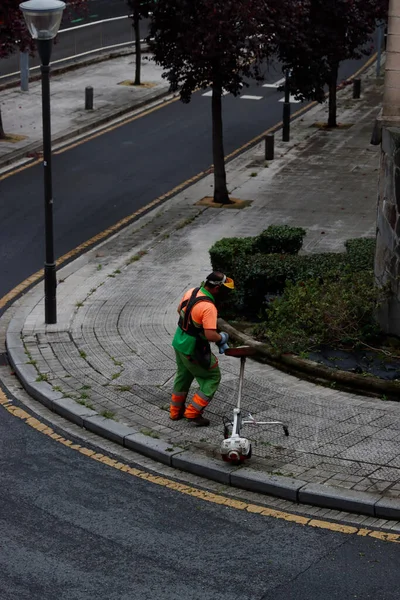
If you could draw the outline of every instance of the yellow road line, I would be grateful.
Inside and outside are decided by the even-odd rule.
[[[364,537],[371,537],[383,541],[395,543],[400,543],[400,534],[386,532],[325,521],[273,509],[227,497],[178,482],[163,476],[159,476],[128,465],[106,455],[92,450],[65,438],[57,433],[50,427],[31,415],[26,411],[13,404],[13,403],[0,388],[0,405],[4,408],[13,416],[23,421],[29,426],[59,443],[91,459],[150,483],[161,486],[204,501],[267,517],[294,523],[298,525],[311,527],[349,535],[358,535]]]
[[[195,183],[206,175],[212,172],[213,166],[211,165],[208,169],[183,182],[168,192],[160,196],[142,208],[122,219],[112,226],[94,236],[74,249],[60,257],[57,261],[57,267],[76,256],[89,247],[103,240],[129,224],[139,216],[150,209],[155,207],[171,196],[179,192],[190,185]],[[56,152],[58,154],[82,144],[103,134],[111,131],[123,125],[142,117],[178,100],[178,98],[174,98],[151,109],[144,111],[129,119],[98,132]],[[41,269],[26,279],[0,299],[0,309],[10,302],[34,283],[38,282],[43,276],[43,271]],[[274,132],[282,126],[282,120],[276,124],[226,156],[225,159],[227,161],[240,154],[248,148],[262,141],[266,135]],[[34,162],[7,173],[0,177],[0,181],[5,178],[18,173],[25,169],[40,163],[41,159]],[[377,54],[375,53],[358,71],[348,78],[348,80],[353,79],[366,69],[376,60]],[[298,110],[291,115],[291,120],[296,118],[317,104],[317,102],[311,102]]]
[[[138,119],[146,116],[154,112],[179,100],[178,96],[167,101],[163,102],[156,106],[149,109],[143,111],[136,115],[132,117],[127,118],[112,125],[93,134],[89,135],[83,139],[64,147],[59,150],[55,151],[54,154],[61,154],[82,144],[92,140],[106,133],[108,133],[120,127],[133,122]]]

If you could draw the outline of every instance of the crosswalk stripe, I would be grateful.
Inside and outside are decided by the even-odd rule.
[[[244,95],[240,96],[241,99],[248,99],[255,100],[259,100],[263,98],[263,96]]]
[[[289,103],[301,103],[302,101],[303,100],[296,99],[294,96],[290,95]],[[282,98],[278,101],[282,103],[285,102],[285,98]]]
[[[274,83],[267,83],[262,85],[262,87],[271,88],[277,88],[284,83],[285,79],[286,78],[283,78],[278,81]]]
[[[212,95],[212,90],[208,91],[202,94],[204,96],[206,96],[211,97]],[[222,95],[224,96],[229,94],[229,92],[225,90],[223,90]]]

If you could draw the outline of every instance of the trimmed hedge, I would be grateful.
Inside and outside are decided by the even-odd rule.
[[[224,238],[215,243],[209,251],[213,270],[219,270],[234,278],[236,290],[227,300],[222,310],[222,314],[229,319],[241,315],[254,320],[265,318],[265,312],[268,307],[267,297],[282,295],[287,282],[297,282],[315,279],[320,281],[337,279],[345,273],[373,270],[375,247],[375,240],[368,238],[351,239],[345,243],[346,253],[327,253],[298,255],[305,233],[305,229],[285,226],[270,226],[258,236],[241,238]]]
[[[298,253],[301,248],[306,231],[301,228],[284,225],[271,225],[259,235],[255,237],[233,238],[223,238],[214,244],[209,251],[213,270],[221,271],[226,273],[234,278],[243,271],[240,262],[252,256],[259,254],[287,254],[294,255]]]
[[[258,315],[263,316],[259,313],[266,307],[265,297],[273,295],[281,295],[288,281],[294,282],[312,279],[326,279],[339,276],[345,269],[344,254],[328,253],[297,256],[283,254],[257,255],[248,266],[246,273],[237,283],[238,290],[243,289],[243,306],[237,309],[249,316]]]
[[[221,271],[229,276],[235,277],[236,269],[239,263],[247,257],[252,255],[254,251],[253,247],[255,238],[251,237],[245,237],[243,238],[223,238],[215,243],[210,249],[209,252],[211,260],[212,268],[215,271]]]
[[[303,228],[293,227],[285,225],[271,225],[258,236],[254,240],[254,251],[264,254],[289,254],[294,255],[298,253],[301,249],[306,232]]]

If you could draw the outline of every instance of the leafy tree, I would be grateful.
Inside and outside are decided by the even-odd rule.
[[[24,51],[28,50],[34,52],[35,45],[26,27],[22,11],[19,7],[21,0],[0,0],[0,58],[6,58],[17,50]],[[64,13],[75,11],[81,13],[84,9],[86,4],[86,0],[70,0]]]
[[[325,87],[328,86],[329,104],[328,127],[337,127],[337,110],[336,101],[339,66],[341,62],[350,59],[358,59],[369,54],[371,50],[372,35],[376,28],[377,21],[386,17],[388,0],[302,0],[296,16],[297,22],[297,32],[293,34],[293,28],[287,29],[282,22],[278,30],[279,53],[285,69],[291,70],[291,91],[301,98],[323,102],[325,98]]]
[[[141,85],[141,46],[140,41],[141,37],[140,32],[140,22],[142,18],[148,18],[154,6],[156,0],[127,0],[127,4],[132,12],[132,16],[135,39],[135,76],[134,85]]]
[[[0,59],[5,58],[11,54],[17,49],[23,51],[33,49],[33,41],[26,27],[22,12],[19,7],[20,0],[1,0],[0,9]]]
[[[154,39],[152,43],[155,61],[165,68],[164,77],[169,81],[172,91],[179,90],[181,99],[185,103],[189,102],[194,91],[199,88],[212,87],[212,137],[214,172],[214,202],[226,204],[231,202],[228,195],[224,159],[222,112],[221,97],[224,89],[234,95],[238,95],[247,77],[261,78],[261,60],[271,53],[274,45],[273,36],[277,21],[280,17],[280,6],[286,4],[283,0],[158,0],[153,12],[150,34]]]

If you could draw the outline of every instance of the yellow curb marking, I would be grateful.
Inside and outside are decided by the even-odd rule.
[[[88,247],[98,243],[129,224],[141,214],[156,206],[169,197],[174,195],[212,172],[212,164],[209,168],[188,179],[130,215],[122,219],[112,226],[101,232],[62,256],[57,261],[57,268],[80,253]],[[124,121],[98,132],[56,152],[58,154],[64,152],[122,126],[145,116],[178,100],[180,98],[174,98]],[[40,270],[23,281],[0,299],[0,309],[15,298],[32,284],[40,280],[43,276],[43,270]],[[230,160],[250,147],[261,141],[266,135],[274,132],[282,126],[282,120],[251,140],[225,157],[226,161]],[[42,162],[42,158],[9,172],[0,177],[0,181]],[[376,52],[362,67],[347,79],[348,82],[356,77],[376,60],[377,54]],[[291,115],[291,119],[296,118],[317,104],[317,102],[311,102],[298,110]]]
[[[49,427],[22,409],[14,405],[0,388],[0,404],[12,415],[18,418],[37,431],[89,458],[143,480],[204,501],[247,512],[292,523],[349,535],[357,535],[365,537],[371,537],[383,541],[394,543],[400,543],[400,534],[392,533],[340,524],[301,516],[274,509],[272,509],[227,497],[171,480],[163,476],[159,476],[130,466],[108,456],[91,450],[64,438]]]

